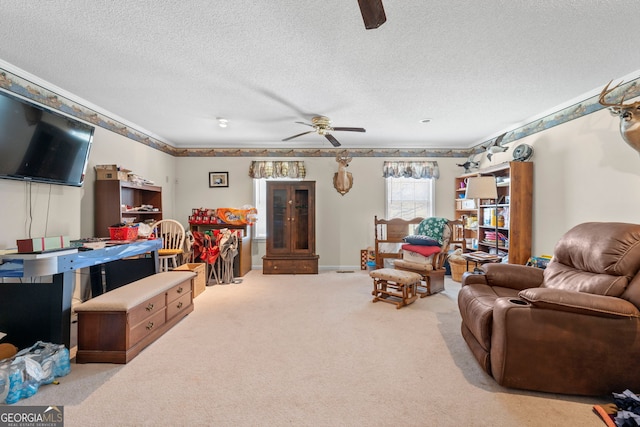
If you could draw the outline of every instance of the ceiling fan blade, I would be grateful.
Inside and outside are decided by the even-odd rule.
[[[341,145],[339,141],[334,137],[330,134],[325,134],[326,139],[328,139],[331,144],[335,147],[339,147]]]
[[[307,123],[299,121],[297,121],[294,123],[306,125],[307,126],[314,127],[314,125]]]
[[[365,26],[366,29],[374,29],[380,27],[386,20],[386,15],[383,7],[382,0],[358,0],[359,5]]]
[[[335,131],[346,131],[361,132],[365,132],[367,131],[363,128],[355,127],[333,127],[332,129]]]
[[[315,131],[308,131],[286,138],[281,141],[288,141],[295,138],[299,137],[306,134],[312,133]]]

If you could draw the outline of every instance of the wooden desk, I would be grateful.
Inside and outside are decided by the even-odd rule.
[[[33,345],[37,340],[70,346],[71,305],[75,279],[75,271],[80,268],[95,267],[125,258],[150,253],[150,257],[146,259],[146,263],[152,263],[151,271],[158,272],[158,261],[157,252],[162,246],[162,240],[142,240],[127,244],[116,245],[88,251],[79,251],[75,249],[29,254],[0,254],[0,278],[19,278],[21,283],[0,283],[0,331],[7,333],[7,340],[19,348],[24,348]]]
[[[232,230],[238,230],[242,232],[238,237],[238,254],[234,262],[234,277],[241,277],[247,274],[252,268],[252,250],[251,246],[252,242],[251,231],[251,225],[212,224],[190,224],[191,232],[195,231],[202,232],[210,230],[218,230],[226,228]]]

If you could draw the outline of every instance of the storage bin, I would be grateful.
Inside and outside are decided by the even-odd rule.
[[[186,263],[175,268],[170,271],[191,271],[196,273],[196,277],[194,280],[194,289],[193,296],[194,298],[206,290],[206,264],[202,263]]]
[[[125,241],[136,240],[138,235],[138,227],[109,227],[110,237],[111,240],[121,241]]]
[[[453,258],[449,258],[449,262],[451,269],[451,275],[453,280],[457,282],[461,282],[462,276],[466,271],[473,271],[475,265],[470,265],[474,263],[469,264],[469,269],[467,269],[467,264],[466,260],[462,259]]]

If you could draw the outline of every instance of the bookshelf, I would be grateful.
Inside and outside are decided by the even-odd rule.
[[[498,226],[499,252],[503,255],[508,256],[508,262],[514,264],[525,264],[531,256],[533,162],[508,162],[455,177],[455,218],[464,221],[466,245],[470,250],[491,253],[495,252],[495,227],[496,221]],[[497,206],[494,200],[464,199],[466,188],[465,179],[475,176],[495,176],[497,184],[498,196]]]

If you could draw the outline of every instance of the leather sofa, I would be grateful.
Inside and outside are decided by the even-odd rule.
[[[640,224],[592,222],[578,225],[567,232],[555,246],[553,257],[546,269],[510,264],[486,264],[482,266],[483,274],[464,273],[458,298],[462,322],[462,335],[481,367],[504,387],[576,395],[605,395],[627,389],[640,391],[640,371],[636,365],[640,358]]]

